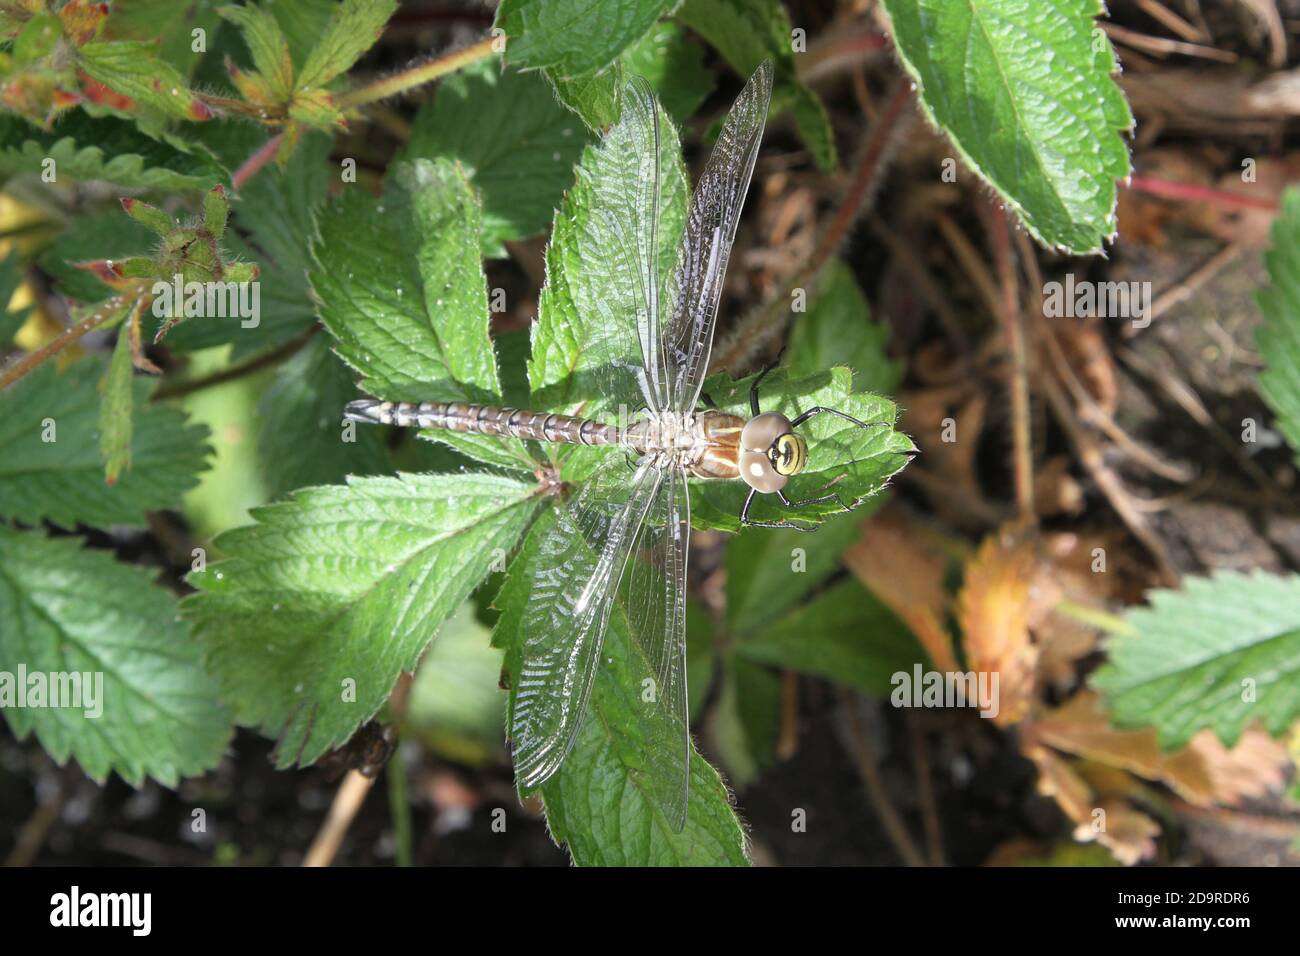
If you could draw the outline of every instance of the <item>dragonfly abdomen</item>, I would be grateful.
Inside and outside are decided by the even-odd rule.
[[[617,428],[591,419],[505,407],[454,402],[396,402],[367,399],[350,402],[343,413],[348,420],[367,423],[395,425],[401,427],[440,428],[454,431],[560,443],[601,445],[617,443]]]

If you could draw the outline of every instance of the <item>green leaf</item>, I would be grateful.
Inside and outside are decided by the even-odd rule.
[[[890,393],[898,386],[902,375],[901,363],[889,358],[885,352],[890,330],[886,324],[872,321],[867,304],[848,266],[840,260],[834,260],[825,271],[811,308],[794,323],[785,355],[785,364],[793,375],[809,374],[836,365],[846,365],[853,369],[853,389]]]
[[[865,423],[885,423],[864,429],[832,414],[815,415],[797,429],[808,443],[809,459],[805,470],[791,479],[784,490],[789,498],[799,500],[835,492],[850,507],[879,494],[893,475],[899,472],[916,450],[909,437],[893,428],[898,413],[894,403],[880,395],[851,391],[852,371],[841,366],[792,381],[782,370],[765,377],[758,393],[763,411],[778,411],[793,419],[802,411],[817,406],[839,410]],[[739,516],[748,488],[740,481],[696,481],[691,482],[692,526],[732,531],[740,530]],[[793,510],[784,508],[772,495],[756,495],[749,517],[762,521],[786,520],[809,528],[845,509],[834,500]],[[751,377],[734,383],[721,375],[705,381],[704,390],[722,411],[748,418]]]
[[[630,223],[639,216],[637,194],[640,183],[639,148],[650,148],[636,130],[619,123],[600,144],[585,149],[576,180],[556,217],[546,254],[547,280],[539,300],[538,321],[534,324],[529,369],[533,408],[593,414],[603,411],[616,413],[622,397],[608,394],[604,387],[610,360],[627,358],[622,347],[635,329],[611,325],[635,315],[638,301],[634,269],[619,255],[625,241],[617,223]],[[661,109],[660,136],[659,272],[662,278],[675,266],[682,231],[688,192],[676,130]]]
[[[480,258],[480,211],[476,197],[462,171],[448,161],[399,163],[382,202],[350,189],[322,215],[311,280],[322,320],[334,337],[339,354],[364,376],[362,387],[374,396],[391,400],[500,403],[500,388],[489,326],[486,284]],[[520,441],[430,429],[430,436],[487,463],[531,470],[531,460]]]
[[[662,765],[649,754],[675,731],[661,708],[642,703],[641,688],[654,672],[629,635],[622,606],[616,606],[609,622],[585,720],[574,745],[557,774],[541,787],[550,830],[556,841],[567,846],[577,865],[747,865],[743,833],[718,773],[691,746],[687,816],[684,831],[675,833],[655,796],[665,789],[650,778]],[[506,650],[506,664],[511,676],[511,707],[520,681],[521,624],[541,541],[553,520],[550,512],[536,523],[511,567],[495,602],[501,613],[494,634],[494,644]]]
[[[1092,685],[1106,695],[1114,725],[1122,727],[1155,726],[1159,744],[1167,750],[1184,746],[1199,729],[1211,727],[1227,747],[1234,745],[1247,723],[1257,719],[1276,737],[1300,714],[1300,576],[1219,572],[1208,578],[1187,578],[1182,591],[1156,590],[1148,593],[1150,607],[1133,609],[1124,617],[1130,629],[1108,641],[1109,661],[1093,675]]]
[[[131,467],[131,449],[133,433],[133,366],[131,357],[129,329],[122,325],[108,367],[100,386],[104,396],[99,411],[99,446],[104,463],[105,482],[110,485],[116,483],[121,473]]]
[[[790,112],[802,139],[824,171],[833,171],[837,164],[833,132],[824,109],[815,95],[797,79],[792,42],[792,25],[780,0],[687,0],[676,14],[679,20],[705,38],[741,76],[748,77],[765,58],[774,60],[775,70],[771,115]]]
[[[1130,175],[1129,151],[1120,133],[1132,129],[1133,117],[1113,74],[1119,71],[1111,45],[1093,19],[1105,10],[1100,0],[1045,0],[1030,5],[1019,0],[974,0],[957,6],[945,0],[885,0],[896,48],[918,88],[927,116],[947,134],[966,164],[994,188],[1042,245],[1078,254],[1101,252],[1103,240],[1114,236],[1118,181]]]
[[[1281,214],[1274,224],[1272,249],[1265,255],[1271,286],[1260,292],[1258,298],[1264,321],[1257,334],[1257,344],[1266,366],[1259,376],[1258,390],[1278,419],[1278,425],[1300,462],[1300,188],[1292,187],[1284,194]]]
[[[181,604],[237,721],[278,738],[278,765],[307,764],[342,743],[383,705],[400,673],[412,671],[428,643],[502,556],[512,550],[537,509],[534,485],[499,476],[473,474],[354,478],[346,485],[304,489],[285,501],[252,510],[257,524],[221,534],[214,545],[229,557],[189,576],[198,593]]]
[[[97,383],[102,376],[102,363],[85,358],[59,375],[51,362],[43,365],[0,394],[0,516],[34,524],[46,519],[68,529],[79,523],[103,527],[119,524],[144,525],[146,511],[176,506],[182,493],[196,485],[209,451],[205,427],[187,425],[183,414],[167,406],[146,404],[152,383],[142,378],[134,380],[132,402],[139,410],[132,431],[130,456],[133,466],[114,486],[105,484],[97,426],[100,403]]]
[[[31,312],[33,307],[27,306],[16,309],[8,308],[14,295],[26,278],[26,270],[19,252],[15,247],[0,261],[0,354],[8,348]]]
[[[331,19],[338,7],[338,0],[294,0],[293,3],[272,3],[270,8],[287,40],[294,63],[300,73],[309,56],[328,27]]]
[[[728,655],[724,667],[724,678],[718,704],[714,737],[722,761],[728,772],[730,779],[737,788],[744,789],[756,780],[760,773],[775,762],[775,744],[780,722],[781,677],[772,670],[736,655]]]
[[[671,10],[677,0],[503,0],[497,10],[495,27],[503,30],[507,38],[506,61],[524,69],[545,67],[559,77],[593,73],[609,65],[626,49],[646,34],[662,14]]]
[[[0,526],[0,658],[8,675],[0,675],[0,711],[19,739],[34,731],[43,748],[61,765],[71,756],[88,776],[102,784],[111,771],[138,787],[148,776],[167,786],[216,766],[233,734],[229,715],[217,701],[216,686],[200,667],[198,649],[179,622],[173,596],[152,583],[153,571],[118,563],[107,553],[83,549],[79,538],[50,538],[36,532],[20,532]],[[25,668],[29,694],[35,674],[82,674],[82,707],[18,706],[6,695],[19,690],[5,681],[17,678],[19,668]]]
[[[914,664],[925,664],[925,655],[906,626],[861,585],[851,579],[832,586],[814,600],[785,614],[769,627],[735,642],[734,653],[750,660],[821,677],[877,695],[889,694],[892,674],[910,670]]]
[[[704,66],[703,46],[691,39],[672,21],[660,21],[642,38],[623,52],[615,63],[600,72],[564,77],[545,71],[560,101],[579,116],[590,129],[601,131],[619,118],[621,89],[628,76],[641,76],[647,80],[666,111],[676,122],[683,123],[693,115],[715,86],[713,76]]]
[[[58,182],[102,180],[126,187],[170,191],[205,188],[229,176],[205,148],[171,136],[158,140],[141,133],[133,122],[114,117],[93,117],[80,110],[69,111],[48,131],[34,127],[14,115],[0,116],[0,173],[41,175],[46,169],[45,160],[54,160],[53,170]]]
[[[627,76],[641,76],[647,80],[667,113],[679,124],[692,117],[712,91],[715,85],[713,75],[704,65],[704,46],[687,36],[675,22],[665,20],[655,24],[651,31],[625,51],[619,59]]]
[[[253,5],[220,7],[218,12],[222,18],[239,26],[252,58],[253,66],[277,102],[288,101],[294,88],[293,65],[287,41],[275,18],[267,9]]]
[[[573,181],[573,167],[591,135],[558,101],[542,76],[501,70],[495,61],[486,61],[443,81],[434,100],[426,103],[416,115],[410,139],[399,158],[458,161],[483,200],[483,251],[486,256],[505,257],[504,241],[526,238],[546,229],[565,190]]]
[[[503,734],[503,695],[498,685],[502,666],[502,653],[490,644],[490,629],[477,620],[473,603],[466,602],[452,617],[421,660],[409,693],[405,716],[406,728],[416,733],[424,744],[443,757],[462,764],[483,765],[501,754]]]
[[[791,529],[744,528],[727,542],[727,566],[726,604],[728,627],[734,633],[749,632],[771,622],[775,616],[792,606],[838,568],[840,555],[861,535],[860,523],[873,509],[868,505],[851,516],[833,517],[814,535]]]
[[[159,56],[190,77],[207,55],[213,53],[215,36],[221,21],[217,11],[207,3],[178,3],[174,0],[113,0],[104,28],[104,38],[115,40],[150,40],[159,42]],[[196,28],[204,31],[204,50],[195,50],[195,38],[193,32]]]
[[[339,483],[347,475],[379,474],[388,470],[380,429],[351,426],[345,433],[341,410],[356,394],[351,374],[331,351],[328,338],[318,335],[279,369],[274,382],[265,393],[259,407],[258,452],[268,491],[274,497],[307,485]]]
[[[349,69],[380,37],[387,22],[397,7],[396,0],[344,0],[336,9],[324,31],[317,39],[301,70],[295,89],[303,91],[326,84]]]
[[[94,79],[115,91],[170,118],[200,121],[211,118],[212,112],[187,85],[185,79],[173,66],[158,58],[156,44],[146,41],[97,41],[81,45],[77,51],[78,62],[81,68]]]
[[[620,93],[625,80],[621,64],[617,63],[602,72],[571,77],[556,77],[546,70],[546,76],[551,82],[558,100],[570,110],[578,115],[590,130],[598,132],[617,121],[620,113]]]

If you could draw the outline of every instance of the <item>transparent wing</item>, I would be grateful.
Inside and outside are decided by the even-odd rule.
[[[738,220],[752,175],[766,119],[771,93],[773,66],[766,60],[754,73],[731,108],[704,171],[693,192],[676,269],[665,290],[664,299],[672,304],[672,317],[664,336],[673,409],[693,411],[708,367],[719,299]]]
[[[645,462],[630,476],[623,458],[614,454],[604,461],[572,501],[557,509],[556,522],[542,542],[530,596],[524,612],[524,647],[511,729],[514,762],[519,785],[531,789],[548,779],[558,768],[572,746],[584,717],[610,614],[632,546],[662,480],[662,473]]]
[[[588,275],[583,285],[593,292],[582,305],[600,316],[601,343],[583,343],[607,350],[610,387],[625,394],[628,380],[635,380],[644,403],[654,411],[668,408],[669,393],[660,325],[660,284],[657,272],[661,151],[660,119],[655,97],[644,79],[634,76],[624,88],[621,118],[604,136],[604,148],[622,174],[596,183],[590,209],[596,231],[588,230],[590,240],[601,243],[600,254],[590,260],[604,265],[604,275]]]
[[[628,623],[634,641],[644,654],[654,680],[653,700],[643,701],[657,709],[644,724],[650,729],[646,756],[657,763],[647,767],[646,778],[674,830],[681,831],[688,811],[689,743],[686,670],[686,584],[690,521],[686,474],[677,468],[666,474],[647,513],[629,570],[626,603]]]

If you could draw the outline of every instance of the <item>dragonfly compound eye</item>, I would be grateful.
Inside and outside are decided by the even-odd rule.
[[[747,451],[758,451],[766,453],[775,443],[779,437],[791,432],[792,426],[790,420],[785,416],[776,412],[766,412],[753,417],[744,425],[741,435],[741,449]]]
[[[739,460],[740,476],[748,485],[761,493],[774,493],[781,490],[787,482],[787,477],[777,471],[766,452],[745,450],[741,452]]]
[[[803,438],[791,432],[787,432],[778,437],[771,447],[770,454],[773,467],[781,476],[792,476],[801,472],[807,463],[807,447]]]

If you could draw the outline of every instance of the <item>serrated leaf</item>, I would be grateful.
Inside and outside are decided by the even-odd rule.
[[[277,764],[307,764],[343,742],[384,703],[400,673],[411,671],[442,623],[464,602],[501,555],[512,550],[537,509],[534,485],[487,473],[350,479],[348,485],[304,489],[287,500],[253,510],[256,524],[221,534],[214,544],[227,558],[189,576],[199,593],[183,601],[182,608],[204,650],[204,657],[239,722],[278,737]]]
[[[660,17],[672,9],[679,0],[503,0],[497,10],[494,26],[504,31],[507,38],[506,60],[513,65],[527,69],[546,67],[559,78],[597,72],[611,64],[622,52],[646,34]]]
[[[356,394],[351,373],[331,351],[328,338],[319,334],[279,369],[272,385],[266,390],[259,407],[258,454],[268,491],[274,498],[301,486],[340,483],[346,475],[380,474],[388,470],[380,429],[352,427],[347,433],[343,428],[342,409]]]
[[[461,171],[451,162],[421,160],[396,166],[384,199],[380,202],[351,189],[322,214],[311,279],[321,319],[334,337],[339,354],[364,377],[360,386],[371,394],[389,400],[500,403],[500,388],[490,332],[486,285],[480,258],[480,211],[475,194]],[[429,436],[490,464],[533,470],[521,441],[431,429]]]
[[[1112,48],[1093,19],[1105,10],[1100,0],[975,0],[958,6],[944,0],[884,0],[897,51],[916,84],[927,116],[947,134],[967,165],[993,187],[1042,245],[1079,254],[1101,252],[1103,240],[1114,236],[1117,184],[1131,174],[1128,149],[1120,134],[1134,123],[1126,99],[1112,76],[1119,71]]]
[[[481,197],[483,209],[483,254],[502,258],[507,254],[502,242],[534,236],[548,226],[563,194],[573,180],[573,167],[591,134],[557,100],[542,76],[501,70],[495,61],[486,61],[443,81],[434,99],[422,106],[415,118],[410,139],[399,158],[458,161]]]
[[[198,649],[179,622],[174,597],[151,582],[152,571],[118,563],[107,553],[83,549],[78,538],[49,538],[37,532],[20,532],[0,526],[0,660],[11,681],[23,667],[30,683],[32,675],[55,672],[100,675],[83,681],[82,705],[92,704],[84,695],[88,689],[97,699],[93,707],[17,706],[0,675],[0,712],[20,739],[33,731],[42,746],[60,765],[72,756],[87,775],[102,784],[111,771],[137,787],[148,776],[167,786],[214,767],[220,759],[232,734],[231,718],[217,700],[216,685],[201,669]]]
[[[329,25],[331,19],[338,7],[338,0],[294,0],[293,3],[272,3],[270,8],[287,40],[294,63],[299,72]]]
[[[586,717],[574,745],[558,772],[541,789],[552,836],[567,847],[577,865],[747,865],[743,833],[718,774],[691,746],[687,818],[683,832],[674,832],[656,796],[665,788],[650,778],[662,765],[651,752],[677,731],[660,709],[641,702],[642,680],[651,680],[651,666],[629,636],[622,606],[616,606],[609,621]],[[494,634],[494,644],[506,650],[506,665],[511,675],[511,702],[520,685],[521,626],[540,543],[552,520],[550,513],[537,522],[511,566],[495,602],[501,613]]]
[[[839,567],[839,557],[860,534],[859,524],[872,509],[864,508],[854,514],[830,518],[815,535],[791,529],[745,528],[727,541],[726,609],[728,626],[733,633],[744,633],[770,623],[776,615],[791,607]]]
[[[1277,417],[1277,424],[1300,462],[1300,188],[1292,187],[1284,194],[1281,214],[1274,223],[1272,247],[1265,258],[1270,278],[1270,287],[1259,293],[1258,300],[1264,320],[1257,333],[1257,345],[1266,366],[1259,376],[1258,390]]]
[[[741,76],[748,76],[766,59],[772,59],[775,67],[771,117],[788,111],[794,120],[800,136],[824,171],[832,171],[837,164],[834,136],[826,113],[817,97],[797,79],[790,18],[779,0],[687,0],[676,15],[678,19],[706,39]]]
[[[166,406],[146,404],[152,384],[142,378],[133,382],[133,404],[139,408],[129,451],[134,466],[112,486],[105,484],[97,430],[100,400],[97,384],[102,375],[102,363],[85,358],[59,375],[51,363],[43,364],[0,395],[0,516],[33,524],[48,520],[68,529],[79,523],[103,527],[119,524],[144,525],[146,511],[176,506],[182,493],[196,485],[209,451],[206,428],[187,424],[183,414]]]
[[[0,116],[0,173],[39,175],[47,170],[46,159],[52,160],[56,182],[102,180],[126,187],[170,191],[206,188],[229,176],[223,168],[201,145],[185,144],[178,138],[156,139],[141,133],[134,123],[114,117],[95,118],[80,110],[65,113],[51,130],[41,130],[14,116]]]
[[[293,64],[287,42],[275,18],[267,9],[254,5],[220,7],[218,12],[222,18],[239,26],[256,70],[265,84],[274,103],[288,101],[294,87]]]
[[[172,118],[199,121],[210,119],[213,113],[187,85],[184,77],[174,68],[156,55],[156,44],[146,41],[95,41],[77,48],[78,64],[90,77],[119,94]]]
[[[819,289],[807,312],[794,322],[785,354],[785,365],[793,375],[807,374],[836,365],[845,365],[853,369],[853,389],[892,393],[901,379],[901,363],[888,357],[885,350],[890,331],[887,325],[872,320],[867,303],[847,265],[841,260],[835,260],[824,270]]]
[[[821,414],[810,419],[797,430],[807,441],[809,458],[805,471],[791,478],[784,491],[794,501],[835,492],[851,508],[879,494],[915,451],[911,438],[893,428],[898,413],[894,403],[880,395],[851,391],[852,371],[841,366],[793,381],[781,370],[764,377],[759,392],[762,411],[778,411],[793,419],[804,410],[818,406],[839,410],[874,427],[862,428],[835,415]],[[735,531],[740,529],[739,516],[748,488],[740,481],[696,481],[691,482],[691,510],[693,527]],[[749,516],[758,521],[786,520],[809,528],[844,510],[836,500],[788,510],[771,495],[756,495]],[[748,418],[751,377],[735,382],[724,376],[715,376],[705,381],[704,391],[722,411]]]
[[[626,243],[616,223],[629,223],[640,216],[636,193],[641,177],[638,149],[643,145],[621,124],[614,127],[600,144],[586,148],[573,186],[557,214],[546,253],[547,280],[540,296],[537,322],[533,326],[529,373],[533,408],[593,414],[602,411],[618,412],[618,398],[604,392],[610,358],[625,359],[616,353],[626,330],[610,326],[637,314],[636,278],[618,252]],[[660,110],[659,272],[664,277],[676,264],[688,193],[676,129]]]
[[[1258,720],[1276,737],[1300,714],[1300,576],[1219,572],[1208,578],[1186,578],[1182,591],[1156,590],[1148,593],[1150,607],[1132,609],[1124,618],[1130,630],[1108,641],[1109,661],[1092,676],[1092,686],[1105,693],[1116,727],[1155,726],[1159,744],[1168,750],[1184,745],[1203,727],[1211,727],[1226,746],[1233,746],[1248,722]]]
[[[925,665],[925,655],[904,624],[856,581],[848,579],[831,587],[810,602],[792,610],[771,625],[735,642],[733,652],[753,661],[823,677],[835,683],[855,687],[867,693],[882,696],[890,692],[892,674]]]
[[[344,0],[336,8],[323,33],[319,36],[302,66],[295,88],[304,91],[326,84],[349,69],[379,38],[387,22],[397,7],[396,0]]]
[[[133,367],[131,356],[129,331],[125,325],[120,328],[117,341],[100,387],[103,396],[99,412],[99,438],[100,452],[104,462],[104,477],[107,484],[115,484],[122,472],[131,467],[131,448],[133,433]]]

